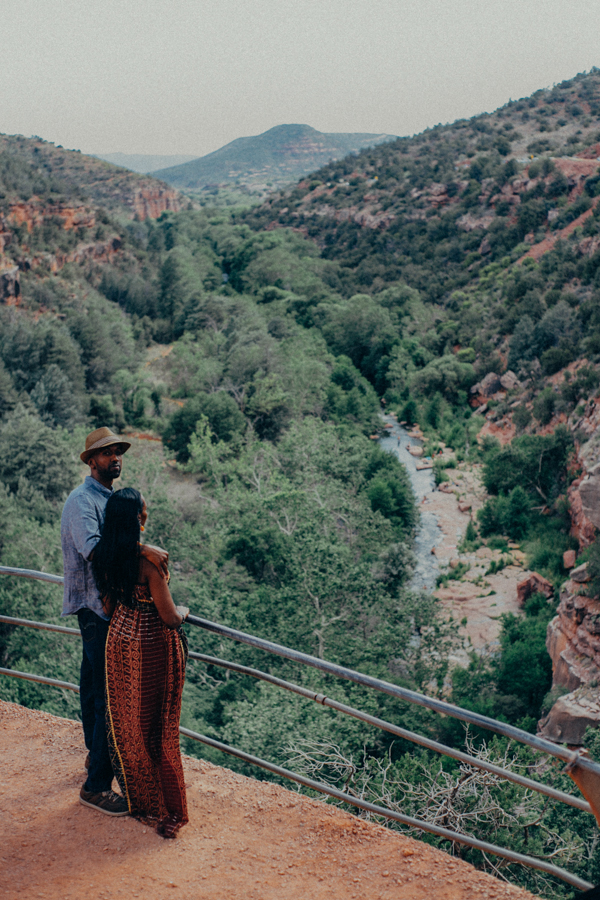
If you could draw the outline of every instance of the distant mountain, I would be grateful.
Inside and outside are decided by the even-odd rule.
[[[177,166],[195,159],[194,155],[163,155],[141,154],[130,154],[119,152],[104,154],[90,154],[94,157],[131,170],[138,173],[145,174],[164,168]]]
[[[196,190],[212,184],[240,181],[248,183],[267,182],[274,184],[288,183],[298,179],[333,160],[337,160],[362,149],[396,139],[394,135],[362,133],[322,133],[307,125],[290,124],[277,126],[258,136],[239,138],[216,151],[184,164],[161,169],[153,173],[175,187]]]

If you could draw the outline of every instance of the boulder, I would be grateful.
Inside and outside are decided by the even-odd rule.
[[[467,501],[463,500],[465,501],[460,501],[458,504],[458,508],[460,512],[465,513],[471,510],[472,505],[470,501]]]
[[[509,369],[505,374],[501,376],[500,381],[501,387],[505,390],[512,390],[520,387],[520,382],[514,372]]]
[[[587,563],[584,563],[579,566],[575,568],[570,572],[570,576],[571,580],[579,584],[583,584],[589,582],[591,579],[591,577],[588,573],[587,568]]]
[[[576,559],[576,551],[571,549],[564,552],[563,555],[563,565],[566,570],[572,569],[575,565]]]
[[[517,584],[517,595],[518,605],[522,608],[526,600],[532,595],[536,593],[542,593],[548,599],[552,598],[554,594],[554,590],[552,584],[546,579],[538,573],[533,572],[522,581]]]
[[[470,393],[474,395],[482,395],[486,397],[490,397],[502,388],[500,377],[496,373],[490,372],[480,382],[471,387]]]
[[[574,746],[582,746],[585,732],[588,727],[597,728],[600,724],[600,699],[597,686],[585,685],[559,698],[553,705],[547,716],[538,722],[538,735],[549,740]]]

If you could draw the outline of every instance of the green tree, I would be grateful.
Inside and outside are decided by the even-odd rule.
[[[189,441],[203,415],[207,419],[215,441],[231,441],[234,436],[243,434],[246,424],[246,420],[232,397],[223,391],[212,394],[200,394],[185,403],[183,407],[171,416],[163,432],[163,439],[166,446],[174,452],[178,461],[183,462],[189,460]]]

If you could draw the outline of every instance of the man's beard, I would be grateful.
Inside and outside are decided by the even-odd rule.
[[[110,478],[114,479],[118,479],[120,475],[121,471],[121,466],[118,464],[113,464],[108,467],[107,472]]]

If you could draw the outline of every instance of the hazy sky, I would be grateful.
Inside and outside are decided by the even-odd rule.
[[[426,127],[483,112],[600,64],[600,2],[594,0],[287,0],[0,0],[0,31],[4,49],[0,93],[0,132],[36,135],[85,152],[130,152],[203,155],[238,137],[257,134],[281,123],[306,123],[322,131],[412,134]]]

